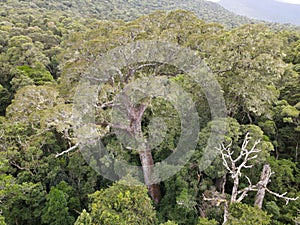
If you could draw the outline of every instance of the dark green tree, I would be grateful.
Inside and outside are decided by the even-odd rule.
[[[260,225],[269,225],[271,216],[267,214],[267,213],[256,207],[253,207],[245,204],[239,203],[235,203],[230,205],[229,210],[229,214],[228,223],[226,224],[233,225],[239,225],[237,224],[244,225],[251,225],[255,224]]]
[[[69,196],[63,191],[62,191],[55,187],[52,187],[49,193],[46,198],[47,201],[44,210],[43,208],[42,221],[43,224],[56,225],[62,225],[60,224],[70,225],[74,223],[75,219],[70,214],[68,206],[68,200]]]

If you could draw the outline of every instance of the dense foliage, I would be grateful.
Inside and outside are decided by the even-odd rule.
[[[195,50],[205,61],[217,78],[222,88],[227,107],[227,127],[224,144],[232,143],[231,147],[237,155],[241,150],[244,137],[249,132],[253,140],[261,140],[257,147],[261,150],[258,158],[252,160],[253,168],[241,171],[254,183],[258,182],[263,165],[268,163],[274,173],[268,186],[270,190],[279,193],[287,192],[289,197],[299,197],[300,177],[299,152],[300,130],[300,31],[283,30],[275,31],[262,24],[249,24],[237,27],[238,24],[251,22],[246,19],[242,22],[214,8],[214,13],[224,17],[236,28],[227,31],[218,23],[207,23],[196,16],[204,12],[193,13],[183,10],[169,11],[158,11],[148,15],[143,15],[155,9],[170,9],[178,8],[200,10],[208,10],[200,7],[203,1],[187,1],[181,3],[157,1],[147,1],[146,6],[140,1],[116,1],[112,4],[102,0],[103,5],[96,5],[91,1],[17,1],[13,0],[0,3],[0,203],[0,224],[54,224],[86,224],[222,224],[224,204],[205,200],[204,196],[221,195],[226,199],[230,199],[233,180],[222,163],[222,158],[218,155],[212,164],[204,171],[200,171],[199,163],[213,124],[207,100],[200,87],[181,71],[169,65],[152,64],[135,72],[128,80],[133,81],[137,78],[164,75],[190,93],[197,111],[201,117],[199,121],[201,129],[196,150],[189,162],[175,175],[160,184],[162,198],[157,206],[152,202],[144,186],[126,186],[122,181],[113,183],[102,177],[90,167],[76,148],[65,154],[60,153],[78,144],[74,135],[72,115],[73,97],[79,80],[90,65],[101,55],[116,47],[139,40],[162,40]],[[290,224],[299,223],[300,200],[286,202],[267,193],[261,210],[253,206],[255,193],[250,193],[241,203],[229,204],[228,224]],[[156,98],[146,108],[142,121],[143,131],[149,136],[154,115],[164,120],[164,134],[154,131],[152,152],[154,163],[163,160],[175,150],[180,134],[180,122],[174,107],[166,101]],[[99,95],[97,105],[105,105],[97,109],[96,121],[99,137],[113,155],[134,165],[141,165],[138,153],[127,149],[117,138],[108,125],[112,119],[108,105],[127,83],[117,76],[114,82],[107,82]],[[241,189],[247,187],[249,181],[243,176],[239,185]],[[221,21],[220,17],[211,16],[209,11],[210,21]],[[110,164],[100,157],[100,161],[110,169]],[[131,72],[129,67],[123,69],[123,74]],[[224,189],[220,184],[227,179]],[[104,19],[126,19],[124,20],[101,20]],[[120,5],[125,6],[121,10],[117,9]]]

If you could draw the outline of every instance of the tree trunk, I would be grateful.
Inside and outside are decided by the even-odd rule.
[[[144,178],[145,184],[146,184],[148,188],[149,194],[156,205],[160,202],[161,198],[161,193],[159,184],[153,184],[153,178],[154,180],[153,173],[153,168],[154,162],[152,157],[151,150],[146,150],[144,151],[140,151],[139,153],[140,161],[141,161]]]
[[[198,211],[201,217],[202,218],[206,218],[206,215],[203,209],[199,206],[197,206]]]
[[[236,202],[237,197],[238,193],[239,179],[238,175],[236,173],[236,177],[234,179],[234,184],[232,190],[231,200],[230,203]]]
[[[270,165],[266,164],[267,165],[264,165],[260,180],[257,185],[258,190],[256,195],[255,197],[255,201],[254,205],[258,206],[261,210],[263,202],[265,195],[266,187],[269,181],[270,173],[271,173],[271,169]]]
[[[227,222],[229,216],[228,207],[228,202],[226,201],[225,200],[224,209],[223,221],[222,225],[225,225]]]
[[[156,205],[160,202],[161,198],[161,192],[159,184],[155,183],[153,183],[154,179],[153,174],[153,169],[154,163],[151,151],[152,150],[147,148],[147,143],[141,143],[141,145],[138,150],[139,152],[139,156],[142,167],[144,178],[145,183],[147,186],[149,193],[150,196]],[[135,137],[140,138],[141,141],[143,139],[142,126],[142,117],[145,110],[147,106],[146,104],[142,104],[138,107],[132,107],[130,111],[131,124],[130,126],[131,130]]]
[[[223,194],[225,193],[226,176],[226,175],[227,174],[223,175],[222,177],[216,179],[215,184],[218,192],[219,192]]]

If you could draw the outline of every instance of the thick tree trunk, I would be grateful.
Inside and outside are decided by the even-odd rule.
[[[265,195],[266,187],[269,181],[270,173],[271,173],[271,169],[270,165],[266,164],[267,165],[264,165],[260,180],[257,185],[258,190],[255,199],[255,201],[254,205],[259,206],[257,207],[262,208],[263,202]]]
[[[147,148],[147,143],[140,143],[139,149],[137,149],[139,152],[139,157],[141,162],[144,178],[145,184],[147,185],[149,193],[150,196],[156,205],[160,202],[161,198],[161,192],[159,184],[155,183],[154,184],[153,169],[154,163],[151,151],[152,150]],[[144,112],[146,108],[146,104],[143,104],[138,107],[132,107],[130,111],[131,125],[130,124],[131,132],[133,133],[135,137],[140,138],[138,139],[143,140],[142,127],[142,117]]]
[[[161,193],[159,184],[157,184],[153,183],[154,179],[153,174],[153,168],[154,162],[152,157],[151,150],[148,150],[144,151],[140,151],[139,153],[140,161],[141,161],[144,178],[144,180],[148,188],[149,194],[156,205],[160,202],[161,198]]]

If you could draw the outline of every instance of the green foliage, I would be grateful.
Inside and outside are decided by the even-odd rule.
[[[178,225],[178,224],[172,221],[168,220],[167,222],[159,224],[162,225]]]
[[[112,185],[111,187],[97,191],[93,194],[90,197],[92,201],[91,206],[91,210],[90,214],[95,224],[135,224],[157,224],[156,214],[154,208],[153,208],[151,199],[148,196],[146,187],[142,186],[127,186],[126,183],[119,182]]]
[[[186,168],[184,168],[174,177],[169,179],[164,182],[165,194],[159,206],[158,217],[160,221],[165,221],[170,220],[175,222],[179,224],[196,224],[198,220],[198,216],[196,208],[197,202],[196,202],[198,191],[197,184],[197,180],[193,179],[192,177],[196,176],[195,171],[190,171]]]
[[[272,217],[265,212],[256,207],[253,207],[245,204],[239,203],[234,203],[230,205],[229,210],[229,216],[227,224],[232,225],[239,225],[237,224],[244,225],[251,225],[255,224],[260,225],[266,225],[270,224],[270,218]]]
[[[299,196],[299,185],[300,187],[299,178],[299,169],[293,161],[285,159],[277,160],[272,157],[268,160],[272,168],[272,171],[276,173],[271,177],[271,181],[269,185],[268,185],[270,189],[278,193],[283,193],[288,192],[287,196],[291,197],[295,197]],[[280,199],[278,199],[273,196],[266,195],[266,197],[269,202],[267,202],[265,207],[268,213],[272,214],[272,221],[284,224],[292,224],[298,214],[298,210],[300,205],[300,200],[293,201],[286,205],[286,202]]]
[[[71,1],[52,1],[47,4],[40,0],[35,0],[34,5],[39,7],[40,10],[46,11],[64,12],[64,14],[69,14],[74,16],[78,15],[88,17],[92,17],[105,20],[112,20],[121,19],[126,21],[136,19],[136,18],[158,10],[174,10],[180,8],[187,10],[194,11],[201,19],[212,22],[218,22],[227,26],[228,27],[234,27],[248,23],[257,22],[246,17],[240,16],[226,10],[219,5],[201,0],[192,1],[192,0],[185,1],[181,0],[176,1],[172,0],[168,1],[160,1],[158,2],[154,0],[144,1],[131,0],[133,1],[116,0],[108,2],[103,1],[97,2],[85,2],[81,0]],[[23,5],[17,2],[9,1],[7,5],[21,8]],[[57,27],[52,25],[52,29],[53,33],[57,33],[61,32]],[[26,18],[26,22],[30,24],[35,22],[34,18],[29,19],[30,18]],[[35,9],[29,3],[27,8],[31,10]]]
[[[71,216],[69,211],[68,204],[68,195],[63,191],[62,191],[55,187],[52,187],[49,193],[46,198],[47,201],[44,210],[43,209],[42,221],[44,224],[55,225],[62,225],[60,224],[70,225],[74,223],[74,217]]]
[[[45,198],[46,193],[41,183],[35,183],[37,184],[29,183],[25,183],[19,184],[15,183],[15,179],[10,176],[1,177],[1,182],[0,197],[2,204],[0,206],[7,223],[10,224],[14,224],[19,222],[23,224],[40,224],[41,222],[40,218],[42,213],[41,210],[44,204]]]
[[[47,109],[52,108],[63,100],[59,98],[59,94],[57,90],[53,87],[49,86],[26,86],[17,92],[11,105],[7,109],[7,116],[12,118],[12,120],[21,121],[27,121],[31,115],[33,120],[36,120],[38,116],[36,113]]]
[[[36,85],[42,85],[46,83],[47,82],[53,81],[53,78],[48,70],[47,70],[39,63],[33,66],[35,67],[33,68],[29,66],[21,66],[17,67],[17,71],[18,70],[25,75],[32,79]]]
[[[280,209],[277,205],[276,202],[272,201],[268,201],[270,202],[267,202],[265,208],[268,213],[268,214],[272,215],[272,223],[275,219],[275,222],[280,216]]]
[[[203,49],[205,54],[204,57],[208,57],[208,65],[218,76],[225,93],[229,115],[234,116],[238,111],[239,117],[244,114],[244,118],[248,119],[252,122],[251,116],[254,115],[258,116],[270,114],[270,109],[273,103],[277,100],[279,93],[275,86],[284,73],[286,66],[279,56],[283,45],[283,41],[275,35],[271,33],[266,26],[260,25],[246,25],[228,32],[223,32],[205,40],[201,44],[198,48]]]
[[[222,206],[214,206],[202,198],[204,192],[215,193],[221,191],[221,182],[226,172],[221,157],[217,156],[211,165],[204,171],[200,171],[200,164],[213,124],[205,94],[186,74],[170,65],[159,65],[138,70],[132,80],[138,77],[168,75],[170,79],[191,94],[200,118],[199,142],[194,155],[181,171],[161,184],[163,199],[155,210],[144,186],[126,186],[123,182],[107,187],[108,182],[89,167],[77,149],[57,158],[54,155],[78,143],[73,133],[72,107],[73,95],[79,80],[97,57],[116,47],[139,40],[162,40],[195,50],[216,74],[223,89],[228,109],[227,130],[224,140],[225,146],[232,142],[233,154],[238,156],[245,133],[250,132],[251,139],[249,146],[259,139],[259,157],[250,162],[255,166],[250,170],[241,171],[254,183],[258,181],[262,164],[267,161],[275,172],[267,188],[279,193],[288,192],[288,196],[295,197],[299,195],[299,158],[300,122],[299,118],[300,102],[300,88],[299,32],[282,31],[275,33],[263,25],[249,25],[238,27],[241,24],[257,22],[233,15],[214,4],[202,0],[174,1],[87,1],[77,0],[71,1],[14,0],[0,2],[0,198],[0,224],[66,224],[77,224],[155,224],[159,222],[166,224],[215,224],[222,222],[223,212]],[[151,100],[143,116],[143,132],[153,150],[154,162],[162,161],[174,151],[178,142],[181,124],[173,105],[156,97]],[[300,200],[291,202],[286,207],[285,202],[267,193],[264,200],[263,211],[252,207],[254,195],[249,193],[243,204],[230,205],[229,224],[269,224],[271,215],[271,224],[292,224],[299,219]],[[124,147],[108,128],[97,125],[99,136],[110,152],[131,164],[140,165],[138,154],[133,151],[124,151]],[[106,83],[99,94],[99,105],[113,100],[124,86],[121,77],[116,76],[113,82]],[[110,123],[111,110],[96,108],[96,124]],[[229,197],[232,181],[229,175],[226,180],[224,196]],[[247,179],[241,177],[240,188],[248,187]],[[89,212],[81,209],[88,208],[88,194],[92,200]],[[176,9],[180,10],[166,12],[162,11],[152,12],[158,9]],[[130,67],[121,69],[124,74],[130,71]],[[222,27],[237,27],[231,30],[226,30]],[[210,219],[200,218],[200,212]],[[126,20],[101,20],[97,18]],[[220,147],[218,142],[211,148]],[[159,126],[163,129],[154,129]]]
[[[196,225],[218,225],[219,223],[215,220],[214,219],[210,220],[206,218],[200,218],[198,224]]]
[[[296,107],[292,106],[285,100],[281,100],[276,103],[273,109],[274,116],[273,121],[275,122],[277,131],[276,135],[270,136],[274,141],[274,144],[277,148],[277,157],[279,154],[284,158],[294,157],[292,158],[297,161],[297,151],[298,141],[300,137],[299,127],[300,127],[299,115],[299,111]]]
[[[11,100],[11,95],[7,89],[5,88],[0,84],[0,115],[3,115],[7,106],[8,106]]]
[[[1,214],[0,216],[0,225],[8,225],[5,223],[5,219]]]
[[[273,189],[271,190],[274,190],[278,192],[284,192],[288,190],[292,191],[291,189],[293,185],[293,181],[294,183],[296,181],[295,174],[297,174],[298,169],[295,163],[294,163],[290,160],[285,159],[277,160],[276,161],[274,157],[272,157],[268,160],[269,162],[273,172],[277,175],[273,175],[271,184],[270,185]]]
[[[92,225],[92,219],[89,213],[84,209],[80,215],[78,217],[74,224],[75,225]]]

